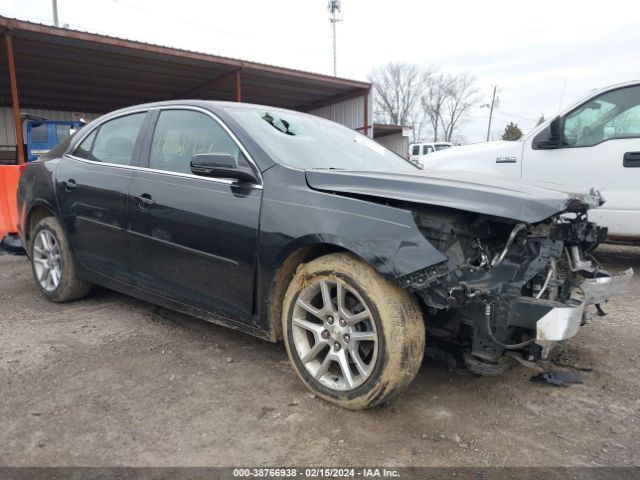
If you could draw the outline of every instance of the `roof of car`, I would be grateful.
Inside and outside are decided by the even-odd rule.
[[[181,99],[155,102],[134,105],[110,112],[107,115],[122,113],[148,108],[160,108],[170,106],[191,106],[203,108],[214,111],[222,109],[225,110],[243,108],[267,108],[275,110],[292,111],[281,107],[240,102],[220,101],[196,99]]]

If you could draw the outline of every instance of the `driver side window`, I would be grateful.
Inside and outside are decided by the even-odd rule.
[[[190,163],[193,155],[207,153],[223,153],[230,154],[234,159],[237,165],[249,167],[238,146],[220,124],[204,113],[187,110],[165,110],[160,113],[154,132],[151,149],[149,168],[153,169],[180,173],[191,174]]]
[[[640,86],[633,86],[607,92],[594,99],[588,101],[566,116],[562,135],[563,146],[580,147],[592,146],[612,138],[624,138],[640,136]]]

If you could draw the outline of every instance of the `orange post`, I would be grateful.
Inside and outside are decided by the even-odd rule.
[[[20,165],[25,163],[23,144],[23,139],[18,92],[11,34],[7,29],[4,36],[8,63],[13,115],[15,127],[17,156],[19,165],[6,165],[0,166],[0,241],[6,234],[13,234],[17,233],[18,214],[17,207],[17,188],[20,175]]]
[[[23,144],[22,124],[21,122],[19,100],[17,85],[12,39],[10,31],[8,29],[5,33],[5,43],[7,54],[12,104],[13,115],[14,119],[16,138],[16,145],[18,157],[18,163],[21,164],[25,163]]]
[[[20,175],[20,165],[2,165],[0,168],[0,240],[7,234],[17,233],[18,216],[17,201],[17,188]]]

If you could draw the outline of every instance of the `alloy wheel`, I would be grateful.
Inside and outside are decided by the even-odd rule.
[[[60,283],[62,273],[62,269],[59,245],[54,235],[48,230],[41,230],[37,235],[34,241],[32,256],[36,277],[40,285],[45,291],[52,292],[57,288]]]
[[[339,278],[319,278],[306,285],[300,292],[293,309],[292,334],[296,352],[299,359],[309,373],[321,384],[331,389],[345,391],[352,390],[363,384],[372,374],[378,355],[378,333],[369,307],[360,295],[345,281]]]

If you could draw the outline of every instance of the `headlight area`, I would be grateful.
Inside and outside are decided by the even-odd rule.
[[[418,295],[425,314],[430,348],[444,350],[478,374],[500,374],[508,360],[514,358],[525,363],[545,357],[554,343],[574,336],[581,325],[589,322],[594,311],[603,312],[599,305],[627,288],[633,274],[631,270],[615,275],[603,270],[592,256],[592,252],[606,237],[606,230],[588,221],[585,212],[558,215],[537,224],[528,224],[447,209],[425,207],[413,211],[414,220],[426,239],[447,257],[447,261],[399,278],[400,284]]]

